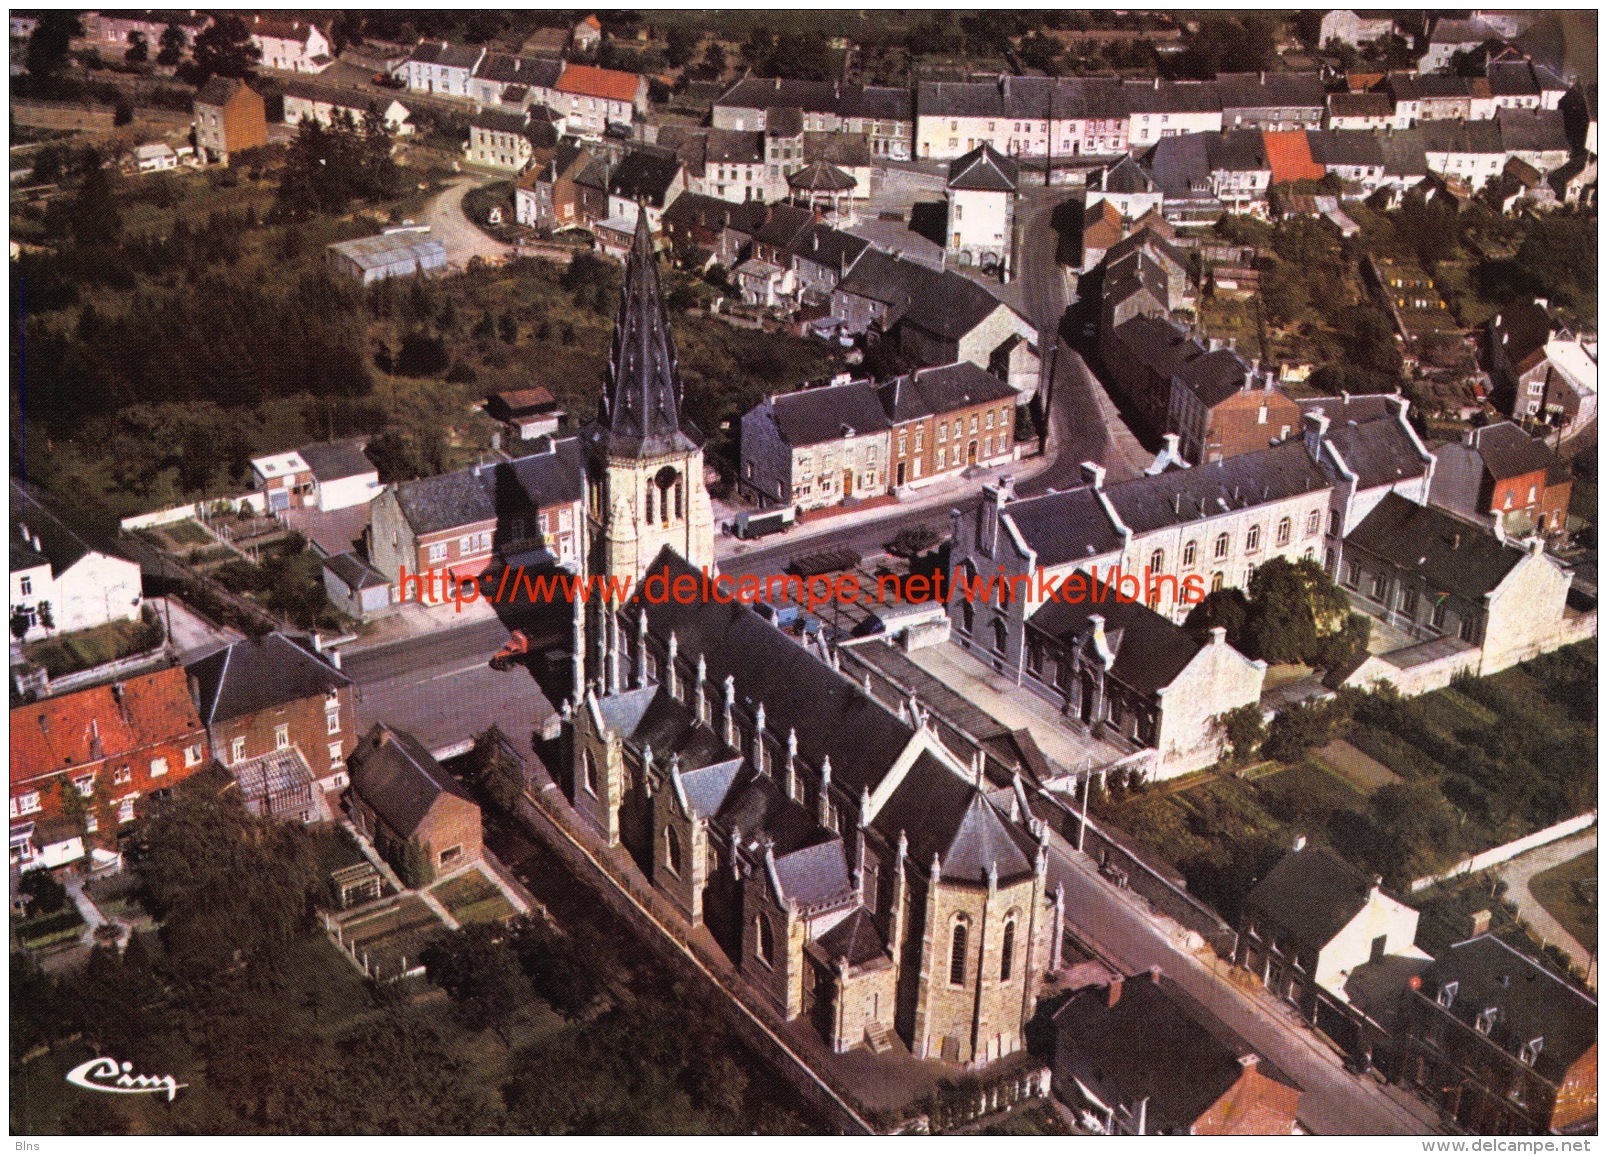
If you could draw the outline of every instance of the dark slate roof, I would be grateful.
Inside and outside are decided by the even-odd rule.
[[[968,361],[960,361],[952,364],[919,370],[883,383],[877,390],[885,412],[893,423],[944,413],[978,404],[1015,399],[1016,393],[1010,386]]]
[[[762,164],[765,156],[762,133],[720,129],[709,129],[704,135],[704,150],[703,159],[705,164]]]
[[[811,225],[798,235],[787,248],[798,259],[834,269],[841,270],[851,267],[869,246],[869,242],[835,228],[819,223]]]
[[[1436,19],[1428,41],[1433,44],[1481,44],[1488,40],[1500,38],[1498,33],[1483,21],[1478,19],[1464,19],[1444,17]]]
[[[1222,94],[1215,81],[1169,81],[1157,78],[1150,80],[1134,80],[1122,82],[1122,98],[1131,114],[1158,114],[1219,111],[1222,107]]]
[[[754,77],[743,77],[714,102],[716,106],[761,109],[784,107],[797,108],[812,112],[830,112],[838,110],[842,97],[841,86],[833,82]]]
[[[784,898],[792,900],[802,907],[818,906],[842,901],[851,896],[857,896],[857,891],[851,880],[844,846],[840,839],[831,839],[775,857],[775,875]]]
[[[784,441],[795,448],[836,440],[845,436],[860,435],[889,428],[889,423],[873,385],[864,379],[843,384],[803,390],[775,397],[771,408]]]
[[[319,482],[329,482],[376,472],[376,466],[367,459],[360,441],[341,441],[325,443],[314,443],[300,447],[297,451]]]
[[[1504,342],[1506,355],[1514,365],[1522,365],[1528,358],[1541,351],[1551,339],[1554,326],[1550,312],[1534,300],[1512,303],[1502,309],[1489,322],[1492,338]]]
[[[389,584],[386,578],[364,562],[353,553],[349,551],[325,558],[322,565],[349,588],[355,590],[385,586]]]
[[[559,59],[517,56],[510,54],[493,52],[488,54],[476,69],[474,74],[476,78],[502,83],[549,88],[555,87],[562,72],[563,62]]]
[[[834,165],[825,163],[814,163],[789,174],[786,179],[789,187],[797,191],[816,192],[845,192],[853,190],[857,185],[855,178]]]
[[[1408,178],[1425,176],[1427,172],[1424,139],[1421,130],[1414,128],[1406,130],[1397,130],[1383,134],[1378,142],[1384,163],[1386,175]]]
[[[803,137],[803,158],[810,164],[820,163],[846,169],[868,167],[872,162],[869,137],[858,133],[842,132],[806,131]]]
[[[1428,584],[1476,600],[1496,588],[1526,555],[1522,549],[1498,541],[1489,530],[1431,506],[1421,506],[1395,493],[1388,493],[1347,538],[1347,545],[1374,554],[1408,571],[1421,573]]]
[[[1500,125],[1492,121],[1434,120],[1423,122],[1418,129],[1423,138],[1425,150],[1431,153],[1501,154],[1505,152]]]
[[[755,241],[785,249],[806,229],[814,223],[814,216],[810,211],[795,205],[782,203],[763,207],[762,219],[754,231]]]
[[[913,96],[908,88],[851,85],[843,88],[839,114],[851,118],[909,122],[913,119]]]
[[[1225,171],[1242,172],[1270,169],[1262,130],[1243,129],[1226,131],[1220,134],[1205,134],[1208,162],[1212,171]]]
[[[691,426],[682,422],[679,413],[683,389],[645,212],[640,212],[615,323],[603,397],[598,417],[581,435],[601,452],[638,457],[691,450],[701,444],[701,435]]]
[[[731,676],[740,700],[765,706],[767,731],[781,735],[796,730],[799,755],[813,772],[825,756],[831,758],[833,783],[853,798],[864,788],[874,788],[911,740],[913,729],[747,606],[712,602],[644,604],[639,593],[633,600],[633,613],[647,612],[651,634],[662,642],[674,632],[682,660],[693,667],[699,654],[705,658],[709,683],[717,694],[726,676]],[[649,567],[654,573],[668,568],[671,577],[697,572],[667,546]],[[757,829],[743,822],[744,830]]]
[[[1161,378],[1167,379],[1177,372],[1188,359],[1202,354],[1205,348],[1181,326],[1165,318],[1141,315],[1129,319],[1111,331],[1112,343],[1134,361],[1145,366]],[[1161,302],[1166,300],[1164,277],[1154,265],[1140,261],[1135,271],[1138,275],[1127,278],[1135,289],[1148,288]],[[1113,283],[1112,292],[1120,292],[1119,300],[1131,295]],[[1146,271],[1153,275],[1147,277],[1142,274]]]
[[[208,726],[310,698],[322,698],[331,692],[352,684],[351,679],[297,642],[276,631],[261,638],[238,640],[186,666],[188,674],[195,679],[201,717]]]
[[[1219,73],[1216,82],[1223,109],[1302,108],[1322,109],[1326,94],[1320,75],[1316,73],[1251,73]]]
[[[1251,890],[1243,902],[1247,920],[1254,917],[1263,940],[1271,937],[1269,930],[1274,927],[1291,936],[1295,942],[1283,946],[1286,955],[1296,950],[1322,949],[1367,905],[1375,881],[1325,848],[1309,844],[1301,849],[1288,851]]]
[[[1357,475],[1359,486],[1364,489],[1387,485],[1422,476],[1429,464],[1401,420],[1393,412],[1383,416],[1366,421],[1354,416],[1347,419],[1335,414],[1329,428],[1328,439],[1348,468]]]
[[[496,510],[491,498],[471,467],[432,477],[396,484],[394,491],[401,513],[416,534],[424,535],[496,519]]]
[[[1211,171],[1211,158],[1208,150],[1213,134],[1190,133],[1161,139],[1146,153],[1146,162],[1155,181],[1167,198],[1178,199],[1211,195],[1208,187]]]
[[[1005,512],[1028,546],[1037,553],[1039,565],[1053,567],[1088,557],[1107,554],[1120,548],[1122,540],[1092,487],[1083,487],[1015,502],[1006,506]]]
[[[1492,96],[1540,96],[1540,84],[1531,65],[1527,60],[1491,62],[1487,65],[1486,77]]]
[[[725,803],[743,768],[744,764],[740,758],[733,757],[702,768],[680,771],[681,786],[694,817],[714,817]],[[655,761],[658,756],[655,750]]]
[[[941,338],[957,340],[969,333],[994,313],[1004,303],[983,285],[954,271],[935,274],[921,266],[905,262],[907,279],[909,269],[919,269],[911,286],[913,290],[903,310],[902,320]]]
[[[23,568],[28,564],[37,565],[47,560],[51,567],[53,577],[58,577],[92,551],[87,544],[37,501],[15,480],[10,485],[11,539],[12,569]],[[23,527],[40,540],[38,550],[22,542],[20,532]]]
[[[1140,974],[1123,979],[1115,1006],[1111,1006],[1109,985],[1092,985],[1075,992],[1054,1014],[1057,1062],[1095,1081],[1090,1091],[1131,1110],[1144,1101],[1147,1135],[1183,1135],[1245,1075],[1244,1057],[1256,1054],[1250,1045],[1166,975]],[[1292,1081],[1263,1060],[1256,1064],[1263,1074],[1294,1087]]]
[[[1472,431],[1473,446],[1481,455],[1485,468],[1493,480],[1500,481],[1551,468],[1556,459],[1555,454],[1543,443],[1531,437],[1509,420]]]
[[[1210,465],[1137,478],[1108,486],[1105,492],[1125,524],[1137,535],[1167,526],[1186,524],[1231,509],[1243,509],[1329,488],[1330,480],[1313,460],[1299,438],[1266,449],[1238,455]]]
[[[507,493],[509,486],[517,486],[520,494],[533,506],[538,508],[578,501],[582,494],[583,455],[578,437],[572,437],[550,442],[550,451],[529,454],[509,462],[498,463],[480,470],[480,480],[492,491],[494,499],[498,494]],[[505,507],[499,500],[496,505],[499,512]]]
[[[243,85],[243,81],[231,77],[213,76],[196,93],[195,104],[216,107],[225,107]]]
[[[409,60],[444,67],[469,70],[476,67],[486,50],[481,45],[457,45],[444,42],[421,42],[413,51]]]
[[[1506,152],[1569,152],[1569,145],[1562,112],[1557,110],[1499,109],[1496,118],[1501,142]]]
[[[1251,366],[1235,351],[1224,348],[1200,353],[1185,360],[1177,371],[1178,378],[1200,401],[1206,408],[1212,409],[1251,384]]]
[[[1140,603],[1122,603],[1117,601],[1068,603],[1057,599],[1045,602],[1029,621],[1032,626],[1072,649],[1081,649],[1092,658],[1097,651],[1091,617],[1102,616],[1107,647],[1115,657],[1109,671],[1119,682],[1148,696],[1171,684],[1201,648],[1183,629]]]
[[[459,784],[410,733],[377,723],[358,744],[348,759],[352,787],[361,799],[371,807],[387,825],[404,837],[412,835],[441,795],[453,795],[474,806],[473,800]]]
[[[598,709],[609,729],[638,749],[652,748],[655,764],[663,766],[676,757],[689,771],[728,762],[736,755],[713,731],[696,719],[690,708],[661,687],[654,685],[621,691],[598,698]]]
[[[901,831],[907,836],[911,865],[924,874],[929,871],[934,853],[940,856],[944,881],[986,885],[990,867],[996,868],[1000,884],[1033,875],[1038,847],[1029,832],[997,809],[973,782],[958,775],[929,752],[922,752],[871,823],[890,844],[896,844]]]
[[[766,845],[779,857],[813,846],[838,841],[837,836],[818,824],[814,813],[787,795],[781,785],[769,776],[750,769],[737,788],[730,793],[716,818],[716,825],[728,834],[740,833],[740,847],[751,853],[761,853]]]
[[[878,959],[888,957],[887,945],[876,926],[874,917],[862,907],[856,907],[851,913],[816,940],[816,945],[830,960],[846,962],[850,967],[857,967]]]
[[[531,124],[526,114],[503,111],[498,109],[485,109],[472,114],[469,118],[470,126],[484,131],[522,135]]]
[[[912,268],[925,269],[915,262],[893,256],[879,249],[871,248],[864,253],[838,287],[840,291],[883,303],[901,306],[909,300],[911,281],[921,274],[908,272]]]
[[[797,107],[776,106],[769,109],[766,116],[766,135],[775,138],[785,138],[797,137],[803,133],[803,111]]]
[[[1598,1042],[1598,1002],[1494,936],[1487,934],[1451,946],[1422,973],[1421,996],[1433,1001],[1448,981],[1458,984],[1449,1012],[1471,1029],[1482,1012],[1493,1007],[1497,1012],[1487,1038],[1510,1055],[1517,1056],[1524,1045],[1537,1038],[1544,1040],[1534,1064],[1535,1072],[1552,1083],[1560,1082],[1572,1065]]]
[[[608,190],[611,195],[661,206],[670,186],[680,170],[680,159],[673,151],[650,146],[640,146],[631,150],[613,171],[609,180]]]
[[[1157,187],[1153,177],[1130,155],[1125,155],[1104,171],[1103,191],[1121,194],[1148,193],[1156,191]]]
[[[1383,167],[1384,157],[1377,132],[1366,130],[1307,131],[1307,137],[1313,161],[1323,165],[1368,166]]]
[[[1019,180],[1019,164],[1014,160],[1003,156],[985,142],[949,164],[947,175],[947,187],[956,190],[1014,193]]]
[[[1350,93],[1332,93],[1328,98],[1329,114],[1336,117],[1390,117],[1393,111],[1391,100],[1386,93],[1374,92]]]

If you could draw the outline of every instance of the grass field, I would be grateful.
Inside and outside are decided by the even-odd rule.
[[[431,892],[462,925],[503,920],[517,913],[497,888],[477,870],[467,872],[437,885]]]
[[[1348,775],[1338,773],[1325,758],[1320,761],[1309,761],[1256,780],[1254,788],[1264,796],[1275,812],[1281,809],[1276,803],[1295,804],[1290,809],[1317,814],[1336,808],[1360,813],[1366,809],[1366,790]],[[1393,779],[1395,775],[1379,765],[1380,770]],[[1355,751],[1358,758],[1366,757]]]
[[[1313,756],[1317,762],[1364,796],[1369,796],[1382,786],[1403,781],[1400,777],[1383,764],[1365,754],[1343,739],[1338,739],[1317,750]]]
[[[33,643],[24,650],[28,660],[44,667],[51,677],[57,677],[146,651],[158,645],[162,639],[161,626],[137,618],[133,621],[118,621]]]
[[[1597,852],[1593,850],[1531,878],[1529,887],[1536,900],[1583,945],[1594,951],[1597,941]]]

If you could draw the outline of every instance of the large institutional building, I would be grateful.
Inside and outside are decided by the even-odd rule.
[[[894,1032],[914,1055],[976,1066],[1022,1050],[1041,975],[1052,965],[1063,922],[1063,899],[1046,893],[1046,831],[1029,813],[1022,788],[992,783],[942,745],[916,702],[897,714],[742,604],[645,600],[639,593],[622,604],[577,607],[567,794],[575,810],[610,845],[621,845],[691,926],[706,926],[762,999],[787,1020],[806,1016],[834,1049],[887,1048]],[[581,433],[587,457],[588,561],[594,575],[632,578],[667,569],[672,578],[713,566],[712,522],[702,467],[702,435],[681,416],[681,383],[648,233],[639,220],[616,325],[606,389],[597,419]]]

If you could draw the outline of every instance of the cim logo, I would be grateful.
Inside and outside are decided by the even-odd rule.
[[[160,1094],[165,1092],[169,1101],[173,1101],[178,1090],[188,1086],[176,1082],[172,1075],[156,1077],[132,1074],[132,1063],[119,1061],[109,1057],[97,1057],[74,1068],[64,1076],[67,1082],[87,1090],[121,1094]]]

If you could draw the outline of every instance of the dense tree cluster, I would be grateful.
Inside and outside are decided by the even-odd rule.
[[[360,124],[343,114],[328,127],[312,117],[302,121],[287,156],[281,177],[277,210],[284,219],[301,222],[319,214],[341,214],[356,200],[384,200],[396,195],[401,181],[392,155],[392,138],[381,116],[371,112],[364,115]]]
[[[1347,595],[1334,584],[1316,560],[1275,558],[1258,568],[1247,595],[1237,588],[1212,592],[1190,614],[1184,627],[1199,640],[1207,638],[1212,627],[1225,628],[1228,642],[1249,656],[1273,663],[1304,663],[1329,670],[1343,664],[1364,647],[1371,631],[1366,617],[1351,612]]]

